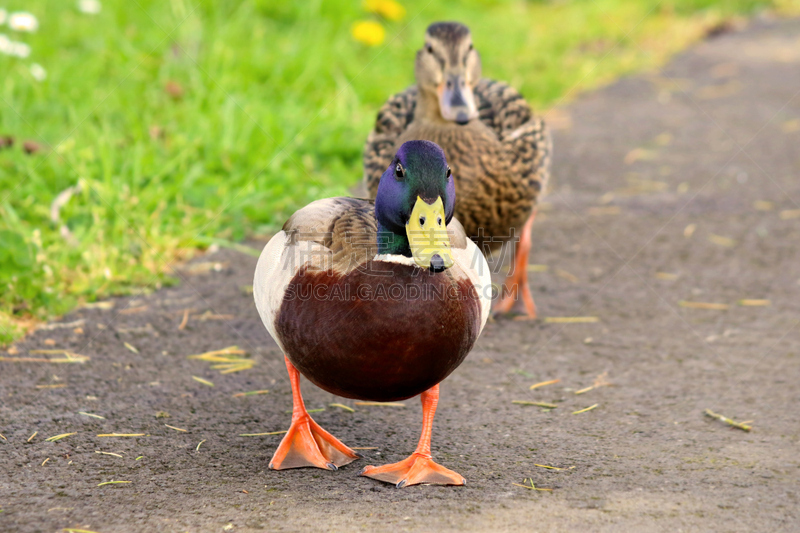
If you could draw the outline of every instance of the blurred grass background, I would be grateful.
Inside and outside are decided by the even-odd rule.
[[[361,177],[361,151],[377,110],[387,96],[413,83],[413,58],[429,22],[456,19],[470,25],[487,76],[511,82],[540,110],[628,73],[653,68],[733,16],[750,16],[759,9],[798,10],[798,0],[589,0],[531,1],[472,0],[458,1],[400,0],[404,11],[386,20],[357,0],[290,2],[275,0],[141,0],[104,2],[98,15],[82,14],[75,2],[59,0],[0,1],[0,9],[29,11],[39,19],[38,32],[20,34],[0,25],[0,33],[31,46],[30,56],[23,59],[0,54],[0,135],[14,138],[14,147],[0,149],[0,344],[11,340],[36,321],[64,313],[74,306],[113,294],[150,290],[174,281],[174,266],[212,243],[225,245],[275,230],[293,210],[316,198],[345,194]],[[385,41],[372,47],[355,39],[350,31],[358,21],[375,21],[385,29]],[[60,193],[72,187],[73,195],[64,201],[56,222],[50,208]],[[37,81],[33,63],[43,66],[47,78]]]

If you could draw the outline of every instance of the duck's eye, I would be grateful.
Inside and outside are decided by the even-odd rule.
[[[420,216],[419,221],[420,226],[424,226],[424,224],[426,220],[424,216]]]
[[[404,170],[401,164],[397,163],[395,170],[396,177],[399,178],[403,178],[404,176]]]
[[[446,178],[450,178],[452,173],[450,167],[448,167],[446,173]]]
[[[441,217],[437,217],[437,223],[440,227],[442,225],[442,221]]]
[[[427,52],[431,54],[433,53],[433,49],[431,45],[429,44],[427,44],[426,47],[425,46]]]

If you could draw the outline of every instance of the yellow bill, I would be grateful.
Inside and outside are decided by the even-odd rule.
[[[445,221],[445,212],[441,196],[432,204],[428,204],[418,196],[406,228],[408,238],[413,258],[418,266],[438,272],[454,265],[450,249],[450,242]]]

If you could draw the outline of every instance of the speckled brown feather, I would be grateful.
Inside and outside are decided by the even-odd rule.
[[[415,113],[418,91],[415,85],[403,91],[394,95],[382,106],[377,115],[375,127],[369,135],[364,152],[365,179],[370,193],[374,198],[382,174],[389,166],[397,151],[397,140],[413,121]]]
[[[369,134],[364,153],[365,179],[369,191],[374,197],[381,175],[390,163],[398,147],[407,140],[422,139],[434,141],[443,148],[455,176],[457,191],[456,214],[468,235],[474,239],[481,249],[497,247],[521,227],[530,215],[548,181],[552,146],[549,132],[542,118],[535,115],[520,94],[507,84],[482,78],[474,89],[480,119],[463,126],[454,123],[414,120],[418,88],[413,86],[391,97],[379,111],[375,129]]]
[[[374,200],[339,197],[316,201],[294,213],[283,226],[290,242],[309,241],[319,244],[331,251],[331,263],[326,262],[335,272],[348,273],[375,256],[378,250],[376,237],[377,225],[374,213]]]

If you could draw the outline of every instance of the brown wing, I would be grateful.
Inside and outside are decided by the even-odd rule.
[[[331,257],[330,264],[334,271],[347,273],[377,255],[377,224],[374,213],[374,204],[372,200],[342,197],[315,201],[294,213],[283,226],[290,243],[301,241],[310,241],[322,245],[329,251]]]
[[[532,119],[533,113],[529,105],[517,90],[505,83],[484,78],[479,81],[474,90],[478,107],[480,120],[490,128],[502,139],[507,133],[516,129]]]
[[[504,83],[484,78],[476,85],[475,92],[479,107],[480,120],[494,131],[498,137],[508,148],[507,152],[511,155],[510,164],[514,173],[520,177],[522,181],[535,190],[537,196],[546,186],[549,179],[552,150],[552,143],[548,128],[542,118],[534,114],[529,105],[516,89]]]
[[[537,198],[545,191],[549,180],[552,154],[552,141],[549,130],[541,117],[534,116],[531,120],[509,133],[504,140],[504,143],[511,145],[512,166],[519,171],[521,177],[536,193]]]
[[[369,135],[364,150],[364,179],[367,189],[372,197],[376,194],[380,177],[390,164],[395,154],[394,146],[397,139],[407,128],[409,124],[413,121],[417,98],[418,90],[415,85],[390,97],[380,109],[377,116],[375,127]]]

